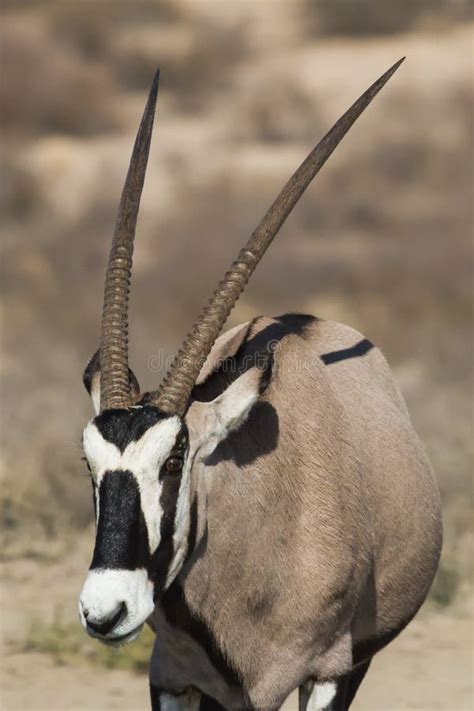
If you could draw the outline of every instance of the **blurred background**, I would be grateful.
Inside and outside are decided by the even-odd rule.
[[[116,656],[88,641],[75,620],[75,602],[93,545],[92,500],[81,457],[81,431],[92,410],[81,381],[83,368],[98,344],[104,272],[120,193],[149,84],[157,65],[162,73],[154,137],[138,226],[131,301],[131,364],[143,387],[155,387],[161,375],[149,367],[150,356],[173,353],[221,275],[291,173],[332,123],[370,83],[403,54],[408,59],[356,125],[291,215],[232,315],[229,326],[257,315],[299,311],[352,324],[380,347],[389,360],[435,469],[444,499],[446,546],[428,606],[403,636],[377,660],[362,689],[358,709],[471,709],[472,631],[472,481],[473,438],[472,387],[472,8],[468,0],[217,0],[107,1],[3,0],[0,97],[2,130],[1,234],[2,254],[2,533],[4,675],[2,709],[136,709],[146,707],[146,671],[150,634]]]

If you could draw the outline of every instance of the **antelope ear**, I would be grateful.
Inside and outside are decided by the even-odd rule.
[[[253,407],[270,382],[272,370],[273,358],[269,357],[265,367],[254,367],[246,371],[239,377],[221,394],[211,402],[201,402],[195,401],[190,407],[186,416],[186,422],[197,448],[201,448],[201,457],[209,456],[218,444],[227,437],[229,433],[239,428],[247,419]]]
[[[98,349],[86,366],[83,376],[83,382],[86,389],[91,397],[96,415],[100,414],[100,352]],[[140,392],[140,387],[137,379],[132,370],[129,368],[129,377],[132,395],[132,404],[139,398]]]
[[[196,381],[196,385],[202,385],[211,374],[218,369],[222,362],[231,357],[235,356],[238,350],[248,335],[251,328],[254,322],[252,321],[237,326],[222,334],[215,342],[204,364]]]

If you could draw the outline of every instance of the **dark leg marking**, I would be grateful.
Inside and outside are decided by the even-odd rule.
[[[225,711],[225,708],[222,706],[213,698],[202,693],[200,704],[200,711]]]
[[[353,670],[336,681],[336,694],[334,698],[327,708],[327,711],[348,711],[353,701],[357,691],[370,665],[371,659],[354,668]]]
[[[204,651],[215,668],[231,687],[240,687],[240,681],[238,675],[225,658],[212,633],[204,621],[194,615],[187,604],[182,587],[178,582],[174,581],[161,597],[160,602],[162,609],[168,624],[189,634],[199,645]]]
[[[161,707],[160,698],[161,691],[156,685],[150,684],[151,711],[161,711]]]
[[[361,683],[365,676],[372,660],[369,659],[351,671],[349,676],[349,680],[347,689],[346,702],[346,709],[349,709]]]

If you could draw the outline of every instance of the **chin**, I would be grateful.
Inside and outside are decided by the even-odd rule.
[[[112,648],[117,649],[124,646],[129,644],[137,639],[140,634],[143,627],[143,623],[140,626],[134,629],[129,632],[119,636],[108,638],[97,635],[93,636],[105,645]]]

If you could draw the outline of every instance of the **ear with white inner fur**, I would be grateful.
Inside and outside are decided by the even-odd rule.
[[[96,415],[100,414],[100,352],[98,349],[96,352],[88,363],[84,371],[83,378],[84,386],[91,397]],[[133,372],[129,368],[129,375],[132,397],[132,403],[136,402],[140,394],[140,388],[136,377]]]
[[[247,419],[254,405],[268,384],[268,367],[264,370],[258,367],[252,367],[237,379],[221,394],[211,402],[194,402],[189,409],[185,419],[190,432],[193,448],[201,450],[199,455],[203,458],[211,454],[215,448],[230,432],[239,428]]]
[[[223,361],[236,355],[237,352],[247,336],[253,322],[246,322],[235,327],[226,332],[219,337],[213,346],[206,360],[196,381],[196,385],[203,384],[210,375],[217,370]]]

